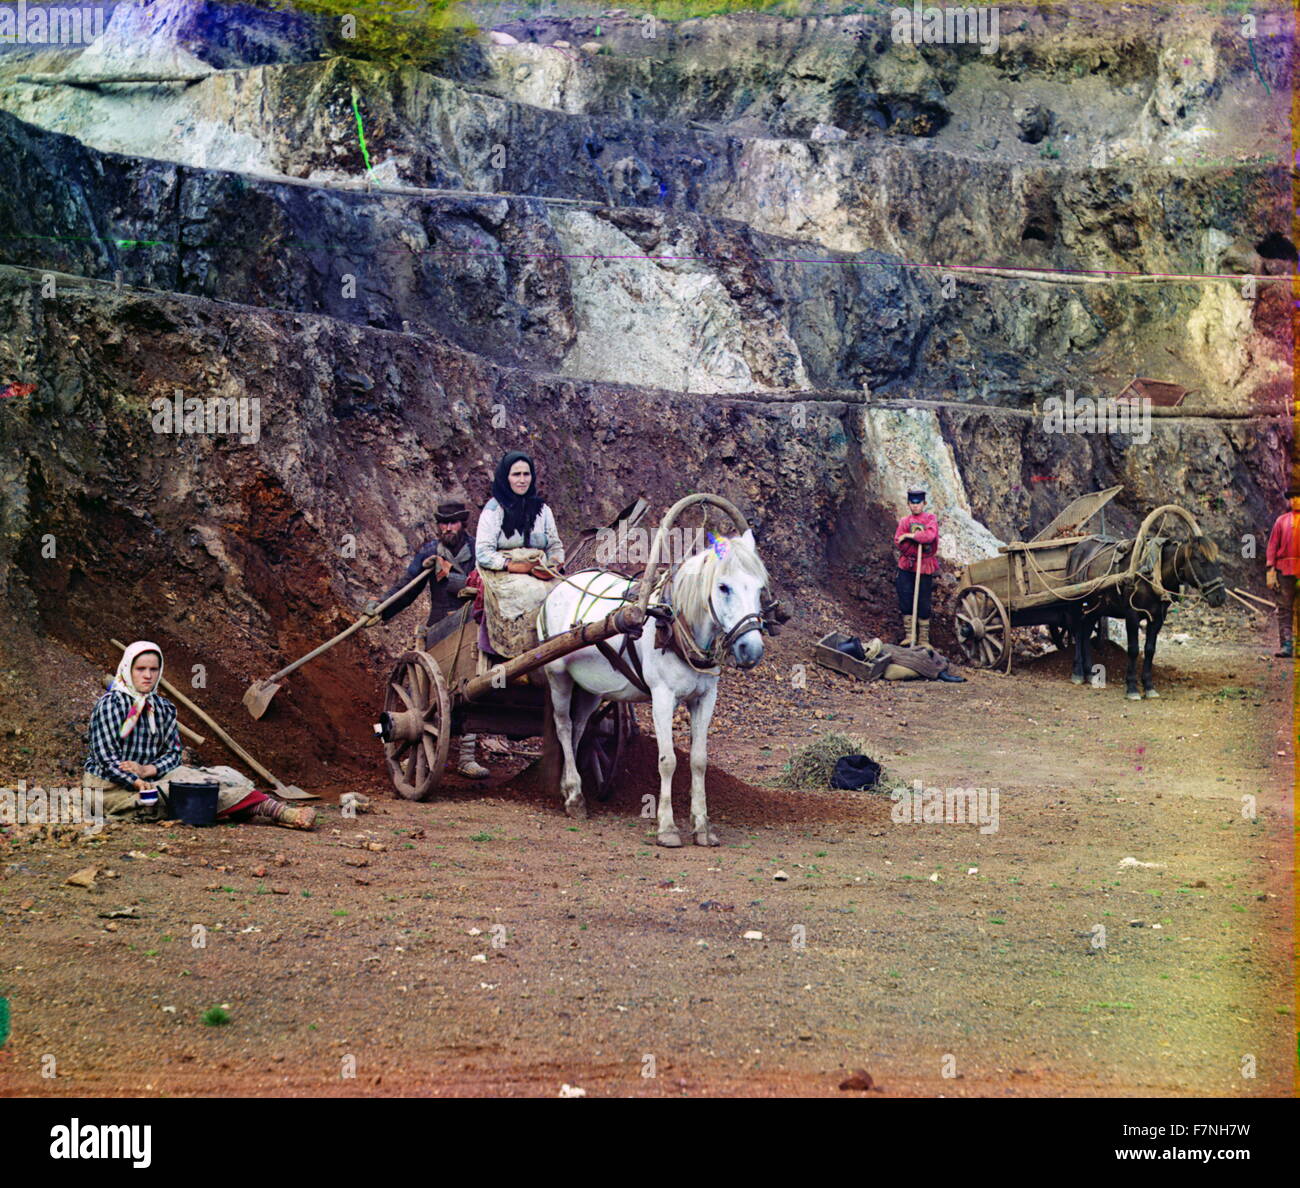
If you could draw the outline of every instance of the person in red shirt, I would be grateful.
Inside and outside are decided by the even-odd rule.
[[[1266,553],[1266,583],[1268,588],[1278,592],[1280,603],[1278,621],[1280,647],[1275,656],[1292,658],[1295,623],[1297,575],[1300,575],[1300,485],[1293,484],[1286,492],[1290,510],[1281,514],[1275,521],[1268,541]]]
[[[929,646],[932,585],[938,567],[937,554],[939,534],[936,516],[926,510],[926,491],[913,487],[907,492],[908,512],[899,521],[894,540],[899,556],[896,584],[899,609],[904,621],[904,631],[901,643],[910,645],[912,633],[912,607],[917,571],[918,548],[921,552],[920,592],[917,607],[917,645]]]

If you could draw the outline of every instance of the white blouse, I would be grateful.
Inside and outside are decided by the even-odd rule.
[[[508,560],[500,550],[525,546],[525,537],[517,532],[505,537],[502,532],[504,510],[495,498],[490,498],[478,518],[475,541],[475,557],[478,568],[498,570],[507,568]],[[529,535],[528,546],[544,550],[548,564],[553,566],[562,564],[565,554],[553,514],[548,504],[544,503],[534,521]]]

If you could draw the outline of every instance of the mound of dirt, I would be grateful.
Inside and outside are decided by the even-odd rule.
[[[751,827],[814,822],[857,822],[873,824],[888,820],[890,802],[885,795],[844,791],[790,790],[768,787],[742,780],[718,766],[710,765],[705,776],[710,819]],[[647,796],[656,804],[659,790],[657,746],[653,734],[642,734],[632,739],[626,750],[615,789],[607,802],[588,800],[589,812],[639,817]],[[502,788],[530,800],[542,800],[560,808],[559,790],[545,787],[542,762],[531,765]],[[690,753],[675,748],[677,764],[673,780],[673,805],[680,824],[689,819],[690,793]]]

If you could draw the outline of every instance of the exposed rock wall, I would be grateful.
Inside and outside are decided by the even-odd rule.
[[[480,505],[501,450],[531,448],[565,534],[602,521],[643,492],[658,512],[690,489],[725,492],[753,518],[773,574],[785,589],[858,593],[862,629],[887,628],[892,530],[903,488],[918,479],[930,487],[953,565],[1042,527],[1076,494],[1122,482],[1106,526],[1127,531],[1156,503],[1184,503],[1223,547],[1233,580],[1253,579],[1291,453],[1291,286],[1264,280],[1292,269],[1288,36],[1246,44],[1227,21],[1171,15],[1164,25],[1099,10],[1005,10],[1002,49],[893,46],[876,14],[826,19],[722,18],[668,25],[653,39],[624,18],[511,21],[518,45],[472,40],[426,71],[316,57],[332,42],[317,24],[187,0],[162,0],[120,19],[95,54],[55,49],[0,55],[0,384],[20,383],[0,401],[0,595],[9,617],[0,655],[44,634],[82,657],[120,630],[156,637],[180,661],[210,664],[217,705],[270,665],[318,643],[397,576],[447,494]],[[345,755],[374,699],[382,658],[360,642],[322,659],[282,712],[317,760]],[[1121,435],[1050,433],[1034,408],[1052,395],[1108,396],[1138,373],[1193,388],[1180,417],[1154,418],[1146,444]],[[16,73],[169,62],[219,68],[194,86],[35,87]],[[256,435],[162,432],[152,402],[182,398],[257,403]],[[1231,279],[1114,282],[1114,273],[1207,273]],[[253,739],[272,747],[284,729],[256,724]],[[1242,293],[1240,273],[1262,273],[1256,298]],[[459,193],[382,193],[382,183]],[[373,170],[365,189],[358,110]]]
[[[1119,286],[1069,285],[922,269],[877,251],[847,254],[756,232],[735,221],[667,211],[540,203],[516,198],[435,198],[320,189],[95,152],[68,138],[41,132],[0,113],[0,142],[12,164],[9,202],[0,208],[0,260],[251,304],[322,313],[389,329],[423,324],[501,362],[685,390],[836,388],[1024,405],[1070,388],[1096,397],[1114,393],[1135,373],[1170,377],[1194,389],[1190,408],[1230,408],[1283,404],[1291,381],[1287,286],[1261,281],[1253,301],[1232,280]]]

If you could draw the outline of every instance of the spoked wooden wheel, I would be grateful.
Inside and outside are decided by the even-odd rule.
[[[614,789],[616,777],[628,743],[637,730],[633,705],[623,702],[605,702],[592,716],[579,743],[576,759],[585,795],[604,801],[608,800]]]
[[[426,800],[439,785],[445,768],[450,742],[450,702],[446,683],[438,666],[426,652],[416,650],[403,653],[390,677],[385,697],[384,709],[389,727],[389,735],[384,745],[386,762],[395,790],[400,797],[413,800]]]
[[[957,595],[954,617],[954,631],[958,645],[967,663],[976,668],[994,668],[1009,656],[1010,640],[1010,623],[1003,605],[992,591],[982,586],[964,587]]]

